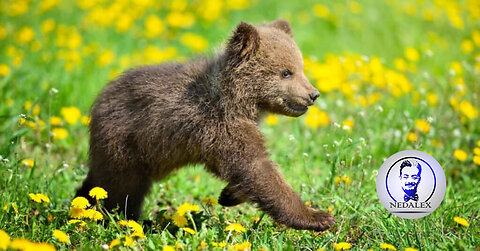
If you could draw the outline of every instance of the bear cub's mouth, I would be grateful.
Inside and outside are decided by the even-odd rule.
[[[308,105],[295,104],[286,99],[283,100],[289,110],[293,111],[295,113],[301,114],[305,113],[308,109]]]

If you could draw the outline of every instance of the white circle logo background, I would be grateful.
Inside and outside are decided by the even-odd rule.
[[[445,175],[441,166],[433,157],[423,152],[415,150],[406,150],[397,153],[389,157],[383,164],[378,172],[376,184],[377,193],[381,202],[385,208],[396,216],[407,219],[414,219],[423,217],[434,211],[442,203],[446,188],[446,182]],[[417,205],[423,202],[424,205],[431,206],[427,208],[414,208],[410,207],[404,208],[392,207],[392,203],[401,202],[405,202],[404,198],[405,194],[400,183],[400,164],[407,160],[418,162],[421,166],[421,177],[417,189],[418,201],[409,200],[412,202],[418,202]]]

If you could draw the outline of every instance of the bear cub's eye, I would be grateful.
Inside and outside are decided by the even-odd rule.
[[[288,78],[292,76],[294,74],[288,70],[284,70],[282,73],[282,77],[284,78]]]

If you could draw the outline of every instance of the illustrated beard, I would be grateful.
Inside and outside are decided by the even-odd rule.
[[[414,184],[416,183],[407,183],[406,182],[405,187],[402,187],[402,188],[405,193],[406,194],[410,196],[412,196],[416,194],[417,192],[418,183]],[[414,185],[412,189],[404,188],[406,187],[409,185]]]

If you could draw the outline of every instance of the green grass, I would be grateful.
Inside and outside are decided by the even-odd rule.
[[[147,46],[153,45],[163,50],[169,45],[178,51],[173,60],[184,60],[198,55],[180,42],[182,33],[192,32],[205,38],[210,45],[203,55],[211,55],[220,48],[235,26],[241,21],[260,23],[282,17],[291,21],[297,42],[305,57],[320,63],[328,61],[328,54],[347,58],[361,55],[380,58],[384,67],[395,70],[394,59],[405,58],[404,49],[411,46],[420,52],[420,61],[411,63],[417,70],[401,72],[415,87],[397,98],[389,88],[380,88],[366,81],[353,95],[380,94],[381,100],[367,106],[355,105],[341,91],[323,92],[317,106],[328,114],[329,123],[314,129],[305,124],[305,117],[294,119],[280,117],[277,125],[262,124],[269,151],[286,179],[305,201],[310,201],[313,207],[325,210],[330,207],[336,218],[336,225],[325,233],[291,230],[278,225],[251,204],[243,204],[233,208],[207,207],[200,202],[205,197],[217,197],[225,184],[203,170],[201,166],[184,168],[155,184],[144,205],[142,220],[154,221],[144,226],[146,238],[135,243],[133,249],[157,250],[177,243],[187,250],[196,250],[205,241],[207,250],[214,249],[210,242],[223,242],[229,234],[225,229],[229,222],[238,222],[246,228],[246,232],[227,237],[229,245],[250,241],[253,250],[315,250],[319,248],[333,249],[333,243],[350,242],[353,250],[380,249],[380,243],[390,243],[400,250],[411,246],[420,250],[453,249],[473,250],[480,247],[479,211],[480,207],[480,166],[474,163],[474,149],[480,138],[480,121],[479,117],[467,118],[468,109],[458,109],[449,102],[451,98],[469,102],[478,110],[480,106],[479,63],[474,59],[480,51],[479,45],[471,52],[463,52],[460,44],[465,40],[472,40],[472,31],[480,29],[480,22],[471,11],[475,1],[460,1],[458,12],[453,11],[452,2],[440,6],[428,1],[358,1],[362,8],[361,13],[352,13],[349,8],[353,1],[323,1],[330,11],[328,18],[314,16],[314,1],[252,1],[246,9],[225,11],[217,20],[211,22],[200,17],[196,10],[204,5],[195,0],[185,11],[194,13],[196,24],[187,28],[170,27],[165,20],[171,10],[170,4],[154,4],[138,16],[131,28],[124,33],[116,32],[114,25],[100,26],[85,21],[91,10],[82,10],[74,2],[66,1],[47,11],[40,11],[41,2],[32,1],[25,15],[11,16],[13,0],[0,3],[0,65],[5,64],[11,70],[4,76],[0,73],[0,172],[0,207],[13,201],[20,212],[0,209],[0,228],[13,238],[24,238],[36,242],[47,242],[59,249],[96,249],[129,232],[109,220],[96,223],[88,221],[82,232],[67,223],[71,199],[87,172],[88,128],[79,122],[60,126],[68,131],[67,139],[54,140],[49,133],[55,127],[49,123],[50,116],[61,116],[61,107],[74,106],[87,115],[94,98],[113,75],[133,66],[145,63],[147,59],[141,55]],[[389,213],[381,204],[376,194],[376,175],[385,158],[404,149],[416,149],[430,153],[443,166],[447,179],[447,190],[441,206],[429,216],[415,220],[404,220]],[[172,215],[184,201],[201,206],[201,211],[194,216],[198,233],[191,235],[178,230],[163,214]],[[81,44],[72,50],[57,45],[60,24],[75,28],[81,36]],[[154,13],[164,22],[165,30],[153,39],[144,37],[144,20]],[[81,60],[70,70],[66,70],[61,51],[79,51]],[[17,39],[21,27],[31,27],[36,34],[32,41],[23,44]],[[29,121],[45,121],[45,127],[35,129],[19,124],[20,114],[25,114]],[[30,200],[28,193],[45,193],[52,201],[47,205],[40,205]],[[98,57],[104,50],[109,50],[116,56],[110,64],[101,67],[97,63]],[[53,228],[69,233],[71,244],[62,244],[52,237]],[[41,33],[41,23],[51,17],[57,25],[50,34]],[[447,14],[447,9],[463,19],[463,29],[455,28]],[[424,133],[415,128],[416,119],[429,119],[430,131]],[[41,113],[37,116],[23,106],[27,100],[39,105]],[[454,76],[449,69],[453,61],[462,62],[463,72]],[[341,123],[349,117],[356,123],[350,133],[342,128]],[[453,154],[458,148],[468,152],[466,161],[457,160]],[[438,95],[438,104],[434,105],[426,101],[427,92]],[[470,223],[469,227],[461,226],[452,219],[460,215]],[[351,184],[333,182],[337,176],[347,176]],[[23,159],[34,159],[35,165],[32,169],[22,164]],[[433,22],[423,19],[425,10],[434,14]],[[414,132],[419,139],[413,142],[406,139],[409,132]],[[465,92],[460,92],[455,84],[462,80]],[[130,64],[121,64],[124,56],[130,57]],[[39,50],[31,49],[37,41],[42,45]],[[140,4],[130,4],[128,9],[141,8]],[[318,80],[310,72],[311,82],[316,85]],[[87,48],[94,48],[91,53],[82,53]],[[99,6],[110,6],[112,2],[107,1]],[[256,216],[262,220],[257,224],[253,223]],[[2,37],[1,26],[7,34]],[[14,63],[21,56],[21,64]]]

